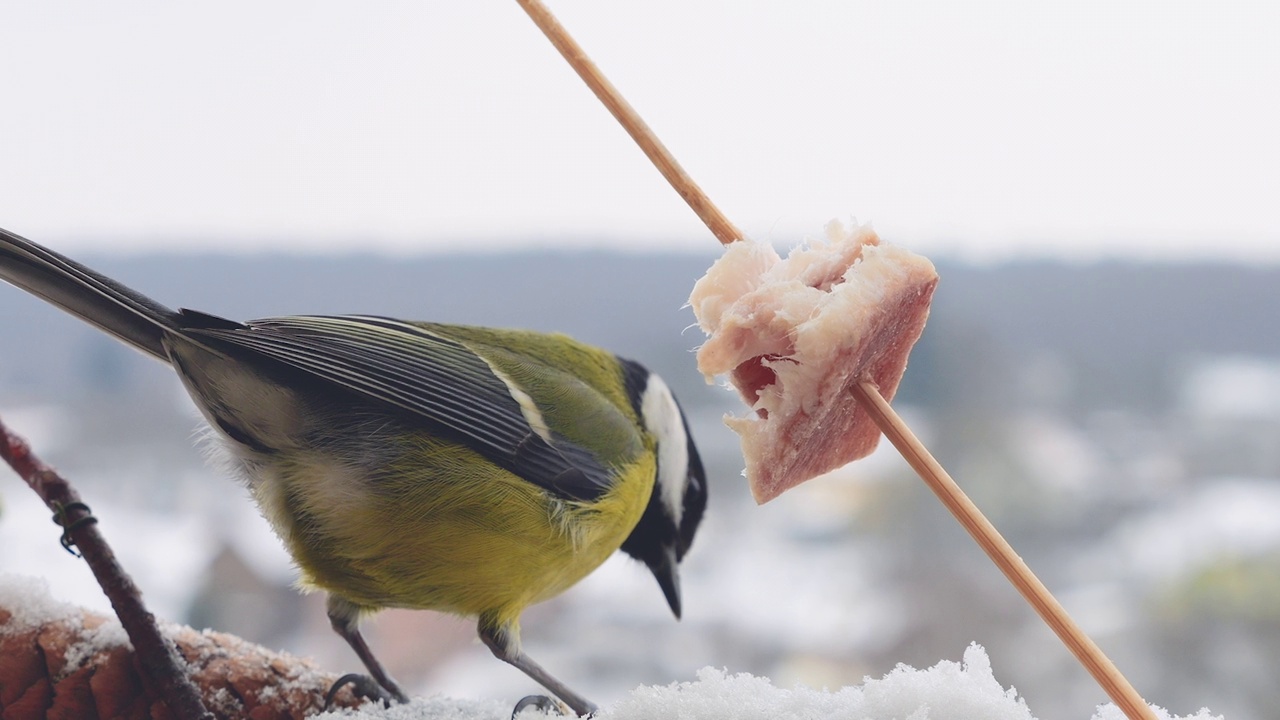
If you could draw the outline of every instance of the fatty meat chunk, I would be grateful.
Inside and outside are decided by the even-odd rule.
[[[898,247],[883,244],[869,226],[844,227],[837,220],[827,225],[827,239],[792,250],[784,261],[768,243],[735,241],[695,285],[690,301],[701,328],[710,337],[697,353],[698,368],[709,381],[724,373],[753,412],[744,417],[726,417],[726,424],[740,435],[749,484],[757,502],[762,504],[804,481],[868,455],[878,443],[880,431],[852,394],[852,386],[865,377],[874,381],[885,399],[892,399],[905,369],[909,352],[922,333],[938,277],[930,260]]]

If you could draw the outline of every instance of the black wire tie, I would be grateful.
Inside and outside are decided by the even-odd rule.
[[[76,557],[82,557],[81,553],[75,548],[75,542],[71,536],[73,531],[84,526],[97,523],[98,519],[92,515],[89,506],[82,502],[77,501],[65,504],[54,502],[55,514],[52,521],[65,529],[59,542],[69,553]],[[70,513],[75,510],[82,510],[85,514],[74,521],[69,521]]]

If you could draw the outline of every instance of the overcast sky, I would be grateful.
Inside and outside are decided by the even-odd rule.
[[[1213,254],[1280,263],[1280,2],[914,2],[670,0],[548,0],[549,5],[725,213],[750,235],[786,243],[817,232],[832,217],[871,220],[885,238],[927,253],[988,259],[1013,255],[1183,257]],[[714,247],[712,238],[512,0],[341,2],[334,0],[193,3],[68,1],[0,4],[0,226],[62,248],[245,247],[329,249],[347,244],[400,251],[542,243],[602,243],[641,247]]]

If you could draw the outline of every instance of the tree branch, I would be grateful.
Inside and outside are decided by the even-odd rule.
[[[177,718],[212,719],[213,715],[204,707],[197,690],[182,670],[174,646],[163,637],[152,614],[145,608],[138,588],[120,565],[97,527],[97,520],[72,486],[35,456],[26,442],[11,431],[0,421],[0,455],[27,483],[55,514],[55,521],[64,527],[63,546],[84,558],[112,605],[133,646],[144,675]]]

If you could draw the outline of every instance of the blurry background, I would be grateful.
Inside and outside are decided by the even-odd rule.
[[[1280,631],[1280,198],[1279,7],[1261,4],[1059,4],[620,2],[559,1],[551,6],[712,197],[748,234],[789,246],[834,217],[872,219],[883,237],[932,256],[942,275],[931,320],[894,405],[1147,698],[1185,715],[1204,705],[1233,719],[1274,717]],[[701,382],[689,353],[701,340],[683,301],[717,252],[715,243],[514,4],[495,1],[464,3],[223,3],[194,10],[152,2],[3,5],[0,15],[0,225],[71,254],[167,303],[243,318],[297,312],[369,312],[435,320],[563,330],[645,362],[666,377],[691,413],[713,476],[711,512],[685,569],[686,620],[675,623],[645,570],[616,559],[571,592],[526,614],[525,644],[533,655],[591,698],[608,703],[638,684],[687,680],[705,664],[832,688],[893,668],[959,658],[968,641],[986,644],[998,679],[1017,688],[1044,720],[1086,717],[1105,697],[890,449],[757,508],[746,491],[736,440],[719,418],[738,409],[734,395]],[[236,483],[206,468],[193,439],[198,420],[172,374],[16,290],[0,288],[0,414],[79,485],[158,614],[313,656],[335,671],[357,664],[328,628],[320,599],[295,594],[289,562]],[[535,688],[476,642],[471,623],[425,613],[389,612],[371,624],[372,644],[400,679],[420,691],[513,699]],[[84,566],[61,551],[47,513],[15,478],[0,475],[0,570],[46,576],[59,598],[105,607]]]

